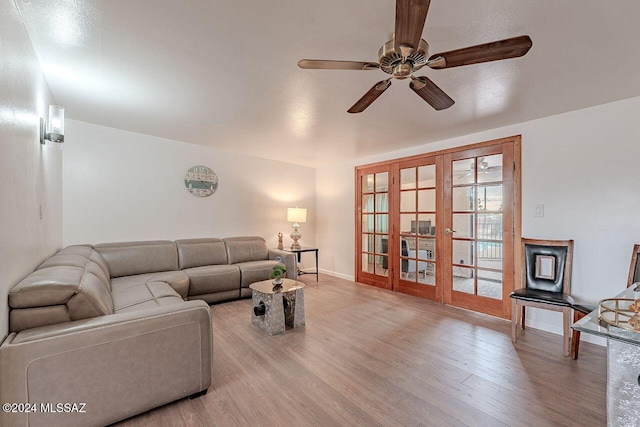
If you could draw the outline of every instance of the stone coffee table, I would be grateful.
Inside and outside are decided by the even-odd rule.
[[[285,324],[293,328],[305,325],[304,298],[303,290],[304,284],[294,280],[288,279],[284,279],[281,290],[273,291],[273,285],[271,280],[267,280],[254,283],[249,286],[252,290],[252,304],[253,308],[252,319],[252,323],[262,328],[270,335],[275,335],[284,333],[285,329]]]

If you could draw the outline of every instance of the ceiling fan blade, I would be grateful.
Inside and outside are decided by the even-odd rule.
[[[377,83],[361,98],[347,111],[350,113],[359,113],[363,111],[370,105],[387,89],[391,86],[391,82],[389,78],[388,80],[384,80]]]
[[[396,7],[395,38],[394,45],[395,51],[405,57],[409,55],[411,51],[417,48],[421,38],[430,3],[430,0],[396,0]]]
[[[435,109],[438,110],[442,110],[451,107],[455,102],[441,89],[427,77],[421,76],[422,77],[413,78],[410,84],[411,89],[415,92]]]
[[[298,62],[298,67],[305,69],[322,69],[345,70],[372,70],[377,69],[381,66],[377,63],[373,62],[345,61],[335,60],[317,60],[303,59]]]
[[[532,45],[532,40],[528,35],[511,38],[446,52],[435,54],[430,57],[427,65],[432,68],[437,69],[449,68],[479,63],[519,57],[524,55],[528,52]]]

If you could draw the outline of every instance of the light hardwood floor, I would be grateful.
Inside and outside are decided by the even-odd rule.
[[[191,401],[184,399],[122,422],[118,426],[392,426],[480,426],[523,425],[605,426],[606,350],[601,347],[584,342],[578,361],[562,356],[562,337],[532,329],[519,332],[518,344],[510,343],[510,322],[491,317],[433,303],[426,300],[322,275],[317,285],[312,276],[302,277],[305,284],[306,327],[288,330],[282,335],[271,337],[250,323],[251,300],[242,300],[212,306],[214,342],[214,364],[213,383],[207,395]]]

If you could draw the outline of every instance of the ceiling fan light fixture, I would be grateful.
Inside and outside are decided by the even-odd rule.
[[[404,79],[408,77],[412,74],[414,69],[413,65],[411,61],[404,62],[400,62],[396,64],[393,68],[393,77],[399,79]]]
[[[393,74],[395,65],[402,62],[411,62],[414,71],[418,70],[427,64],[427,59],[429,46],[427,42],[421,39],[417,49],[413,49],[407,57],[403,58],[403,56],[397,52],[394,47],[394,38],[390,38],[380,49],[378,53],[378,61],[382,70],[389,74]]]
[[[485,157],[479,157],[478,159],[478,163],[477,172],[480,173],[487,173],[496,168],[502,166],[489,166],[489,164],[485,159]],[[467,171],[467,175],[472,174],[473,174],[476,168],[476,164],[475,160],[472,160],[471,164],[470,162],[469,170]]]

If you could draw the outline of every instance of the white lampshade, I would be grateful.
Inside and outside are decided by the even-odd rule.
[[[302,223],[306,223],[307,211],[305,208],[299,208],[295,207],[297,208],[288,208],[287,213],[287,222]]]

